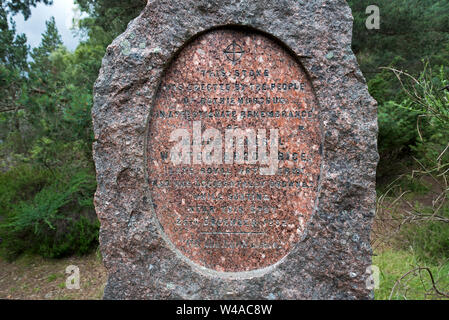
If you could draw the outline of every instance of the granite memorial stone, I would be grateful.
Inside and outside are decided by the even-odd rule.
[[[101,223],[100,242],[108,277],[104,298],[110,299],[372,299],[367,270],[371,264],[370,230],[375,208],[375,171],[378,158],[376,144],[377,128],[376,103],[368,94],[366,84],[351,50],[352,16],[346,1],[175,1],[150,0],[144,10],[108,48],[94,91],[93,117],[95,134],[94,152],[98,185],[94,204]]]

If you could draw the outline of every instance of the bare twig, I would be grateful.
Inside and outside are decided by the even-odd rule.
[[[391,291],[389,296],[389,300],[391,300],[394,293],[396,289],[406,277],[407,277],[411,274],[415,274],[418,272],[420,276],[421,284],[422,282],[423,287],[425,287],[425,285],[421,276],[421,271],[426,271],[430,278],[432,286],[432,289],[440,296],[444,297],[449,298],[449,292],[444,292],[439,289],[436,284],[432,271],[427,267],[417,267],[407,272],[396,281]]]

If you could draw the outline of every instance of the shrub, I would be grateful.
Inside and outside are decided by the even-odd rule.
[[[50,173],[48,169],[46,170],[39,167],[35,167],[28,165],[22,165],[13,168],[6,172],[0,174],[0,219],[5,218],[10,213],[20,200],[26,200],[32,197],[44,187],[49,181]]]
[[[80,170],[73,173],[60,172],[46,177],[47,184],[27,200],[19,195],[10,196],[10,198],[23,198],[9,207],[9,211],[0,224],[0,232],[2,252],[7,258],[12,258],[25,251],[39,254],[45,257],[55,258],[71,254],[81,254],[86,253],[97,244],[99,224],[94,211],[92,199],[96,184],[94,175],[85,170]],[[3,179],[0,188],[4,188],[4,184],[11,177],[11,173],[7,173]]]
[[[418,134],[416,128],[416,124],[418,113],[408,110],[407,106],[410,102],[405,100],[401,103],[397,103],[393,101],[388,101],[378,106],[378,113],[379,133],[378,140],[379,152],[383,158],[394,158],[400,154],[408,151],[411,145],[415,144],[418,137]]]
[[[440,221],[429,220],[429,221],[420,222],[416,224],[405,225],[402,233],[406,241],[403,244],[404,249],[407,246],[412,248],[418,258],[423,261],[431,263],[441,263],[449,259],[449,225]],[[449,218],[449,209],[446,208],[445,217]]]
[[[392,182],[395,186],[389,187],[397,197],[391,204],[398,209],[399,217],[392,217],[402,226],[401,233],[404,248],[412,248],[420,259],[432,262],[441,262],[449,257],[449,103],[449,86],[448,75],[442,66],[436,74],[426,63],[423,72],[416,78],[405,72],[390,68],[397,77],[404,91],[409,98],[409,102],[403,105],[411,114],[418,115],[416,126],[418,137],[415,144],[410,146],[415,162],[413,174],[406,179]],[[422,183],[426,182],[430,183],[429,187]],[[415,199],[415,204],[413,204],[410,198]]]

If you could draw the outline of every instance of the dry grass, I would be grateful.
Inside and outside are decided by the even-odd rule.
[[[47,259],[37,256],[26,255],[21,257],[13,262],[8,262],[0,258],[0,299],[19,299],[42,300],[57,300],[61,299],[68,300],[101,299],[106,281],[106,271],[102,264],[101,259],[98,254],[93,253],[89,255],[81,257],[72,257],[61,259]],[[80,289],[67,289],[65,284],[66,280],[69,275],[65,273],[66,267],[70,265],[74,265],[79,267],[80,275]]]

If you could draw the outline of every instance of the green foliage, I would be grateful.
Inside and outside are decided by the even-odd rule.
[[[20,133],[22,124],[21,121],[24,107],[22,103],[22,97],[25,90],[26,80],[25,76],[28,69],[27,59],[28,49],[25,35],[16,35],[15,25],[12,21],[8,24],[8,17],[2,2],[0,2],[0,141],[4,141],[8,135],[15,146],[16,150],[25,150],[25,145]]]
[[[379,102],[378,112],[379,132],[378,141],[381,158],[380,167],[380,172],[385,171],[385,167],[392,166],[393,161],[403,161],[404,155],[410,155],[418,161],[420,165],[426,167],[449,163],[449,153],[446,148],[449,142],[449,92],[445,89],[449,84],[449,73],[444,67],[440,67],[435,72],[426,61],[419,76],[415,77],[407,73],[391,68],[389,72],[395,77],[401,88],[402,95],[397,97],[398,102],[392,100]],[[375,85],[370,89],[377,94],[383,90],[383,84],[374,77]]]
[[[145,6],[147,2],[146,0],[76,0],[76,2],[82,11],[88,13],[89,17],[82,20],[81,19],[79,27],[89,36],[89,41],[93,41],[97,43],[101,43],[105,46],[109,44],[117,36],[124,31],[129,21],[137,16]]]
[[[11,257],[27,250],[48,257],[58,257],[68,254],[86,252],[98,242],[98,224],[92,204],[95,187],[95,175],[93,167],[91,146],[93,141],[91,114],[93,85],[96,78],[107,46],[145,6],[147,0],[131,1],[81,0],[77,1],[81,10],[88,13],[88,17],[81,19],[77,26],[82,40],[74,52],[69,52],[64,46],[53,18],[46,22],[46,30],[42,35],[41,44],[32,50],[26,45],[26,36],[16,34],[14,22],[8,22],[8,15],[21,13],[28,19],[31,8],[38,3],[51,4],[52,0],[0,0],[0,189],[0,245],[2,253]]]
[[[378,102],[379,140],[378,145],[381,158],[378,169],[378,181],[390,181],[411,167],[421,170],[420,175],[416,174],[397,181],[399,194],[408,191],[403,200],[395,199],[393,203],[399,202],[397,216],[391,217],[394,221],[400,219],[402,227],[397,240],[389,244],[401,247],[402,251],[386,250],[372,260],[381,268],[381,287],[376,292],[376,299],[386,299],[398,279],[418,265],[427,265],[437,279],[441,273],[438,264],[446,262],[442,280],[447,284],[449,249],[448,200],[447,185],[448,177],[449,153],[446,148],[449,142],[449,92],[443,89],[449,84],[449,2],[445,0],[380,0],[374,3],[368,0],[349,0],[354,17],[353,49],[356,54],[363,73],[367,79],[370,93]],[[406,290],[392,294],[392,299],[418,299],[435,298],[429,275],[425,272],[417,274],[413,272],[404,278]],[[364,24],[368,16],[364,10],[373,3],[380,8],[380,30],[368,30]],[[427,206],[416,204],[414,209],[407,205],[415,199],[425,201]],[[435,207],[428,205],[434,195]],[[427,179],[420,180],[421,175]]]
[[[449,72],[440,66],[439,72],[435,73],[427,67],[421,74],[414,84],[413,89],[414,95],[419,97],[414,104],[410,106],[410,111],[419,113],[421,115],[418,127],[420,135],[417,144],[411,148],[424,166],[436,166],[449,163],[449,153],[446,149],[449,143]],[[448,88],[447,90],[441,88]]]
[[[12,128],[14,121],[25,124],[19,126],[14,130],[10,130],[1,137],[6,141],[0,148],[0,152],[10,155],[10,166],[14,166],[14,160],[19,158],[33,160],[39,164],[52,168],[78,161],[84,161],[84,166],[88,166],[91,158],[91,145],[93,137],[91,127],[92,86],[93,70],[85,71],[84,66],[89,64],[88,59],[98,61],[99,57],[90,55],[93,50],[80,49],[73,53],[69,52],[63,47],[53,19],[47,22],[47,29],[43,36],[42,44],[31,52],[33,60],[30,64],[30,69],[28,73],[28,89],[22,94],[20,102],[27,107],[20,114],[5,116],[3,121]],[[21,141],[25,148],[18,148],[16,141]]]
[[[36,64],[44,62],[52,52],[59,48],[63,43],[56,26],[56,23],[54,17],[51,17],[50,20],[46,21],[46,30],[42,37],[40,46],[32,50],[32,54],[31,55],[33,59],[33,63]],[[34,67],[39,67],[38,65]],[[47,68],[49,67],[45,66]]]
[[[2,86],[0,90],[8,90],[4,100],[9,109],[0,110],[0,153],[2,157],[0,163],[0,224],[1,252],[9,258],[26,251],[36,253],[46,257],[58,257],[75,253],[84,254],[97,245],[99,224],[93,206],[93,196],[95,189],[95,175],[93,167],[91,149],[93,138],[91,123],[92,91],[93,83],[97,75],[104,49],[102,45],[81,44],[73,53],[64,48],[53,17],[46,24],[46,30],[42,37],[41,44],[30,52],[31,62],[27,61],[28,47],[21,46],[27,39],[15,35],[14,25],[5,23],[0,40],[6,44],[0,52],[4,57],[0,65]],[[3,9],[2,21],[7,21],[7,14]],[[14,92],[7,86],[15,85]]]
[[[415,143],[418,136],[418,133],[416,129],[416,124],[418,113],[409,111],[407,106],[411,101],[405,100],[401,103],[397,103],[393,101],[388,101],[378,106],[378,111],[379,136],[378,134],[379,152],[384,160],[394,158],[399,154],[409,150],[410,146]]]
[[[407,246],[412,247],[419,259],[426,262],[433,263],[440,263],[449,259],[449,225],[440,221],[427,221],[421,222],[414,224],[405,225],[402,235],[404,236],[404,240],[402,243],[403,247]],[[444,217],[449,218],[449,211],[447,208],[443,214]],[[431,215],[432,211],[428,210],[428,214]]]
[[[45,172],[48,176],[44,178],[42,173],[37,181],[46,180],[44,186],[35,187],[33,196],[28,200],[17,200],[24,198],[19,193],[20,184],[12,181],[10,173],[2,174],[0,189],[5,189],[7,185],[16,184],[15,188],[16,192],[9,192],[9,199],[16,199],[16,204],[6,209],[7,214],[2,220],[0,226],[0,236],[2,240],[1,246],[5,255],[11,257],[26,251],[40,254],[45,257],[53,258],[75,253],[81,254],[86,253],[97,244],[98,234],[98,225],[93,206],[92,194],[96,186],[94,176],[86,171],[81,170],[76,172]]]
[[[28,51],[28,47],[26,45],[26,38],[24,34],[16,35],[15,23],[11,20],[8,24],[8,19],[6,11],[0,5],[0,43],[2,44],[0,47],[0,61],[4,68],[26,70],[27,66],[26,60]]]
[[[429,66],[441,67],[442,72],[448,73],[449,69],[449,2],[445,0],[380,0],[374,3],[368,0],[348,0],[354,16],[353,39],[353,49],[356,54],[363,73],[368,80],[369,91],[379,104],[379,149],[381,156],[381,161],[379,167],[381,174],[393,170],[394,162],[401,161],[410,156],[421,158],[426,151],[420,147],[421,141],[418,130],[418,119],[422,114],[422,110],[416,109],[413,100],[404,91],[400,83],[393,72],[379,68],[384,67],[390,67],[407,72],[417,78],[423,71],[423,60],[428,61]],[[366,7],[375,4],[380,8],[380,30],[367,30],[365,23],[367,18]],[[422,133],[427,144],[430,137],[435,145],[435,150],[440,149],[442,131],[436,125]],[[435,84],[435,90],[443,87],[442,81],[439,86]],[[439,78],[432,71],[432,77]]]
[[[449,190],[448,186],[449,176],[449,109],[448,74],[443,66],[438,72],[434,72],[426,63],[425,68],[417,78],[409,74],[395,69],[390,69],[396,77],[407,97],[401,108],[411,114],[417,115],[416,126],[417,137],[415,143],[409,146],[416,160],[415,169],[412,175],[400,181],[398,190],[401,195],[392,202],[399,203],[398,208],[392,220],[400,220],[401,229],[395,245],[405,250],[411,249],[420,263],[440,264],[449,262]],[[425,186],[422,182],[424,180],[431,182],[429,187]],[[404,191],[409,193],[403,199]]]
[[[6,8],[11,12],[15,14],[19,12],[23,14],[25,20],[29,18],[31,14],[31,8],[29,7],[36,7],[37,3],[43,3],[47,5],[53,4],[53,0],[0,0],[0,4],[3,8],[3,6]]]
[[[430,186],[426,183],[417,177],[415,176],[410,175],[406,175],[406,176],[402,178],[399,182],[399,183],[401,190],[407,190],[407,191],[412,193],[412,194],[411,198],[420,195],[426,195],[431,190],[431,186]]]
[[[22,200],[29,200],[46,185],[50,182],[50,172],[41,168],[28,165],[20,165],[22,166],[15,167],[5,172],[0,174],[0,218],[5,218],[8,213],[12,212],[15,207]]]
[[[412,247],[421,259],[432,262],[449,259],[449,189],[447,183],[449,176],[449,123],[449,93],[445,88],[449,83],[448,74],[442,66],[437,73],[432,71],[426,63],[423,72],[416,78],[406,73],[397,70],[393,70],[409,98],[409,103],[403,106],[408,112],[418,115],[417,126],[418,137],[415,144],[411,146],[419,169],[410,180],[417,182],[420,176],[428,178],[433,184],[433,192],[439,196],[432,200],[433,206],[421,206],[417,204],[413,210],[415,214],[408,219],[414,223],[403,226],[404,244]],[[405,189],[411,191],[416,194],[417,190],[409,187]]]
[[[432,65],[448,65],[447,54],[447,46],[449,42],[449,2],[445,0],[379,0],[374,3],[369,0],[349,0],[348,2],[352,9],[354,17],[353,48],[358,57],[364,74],[369,78],[379,72],[378,68],[382,66],[388,66],[395,60],[395,67],[402,70],[407,70],[413,74],[421,68],[420,60],[425,58],[429,60]],[[380,30],[368,30],[364,24],[368,16],[365,11],[368,6],[373,4],[377,5],[380,9]]]

